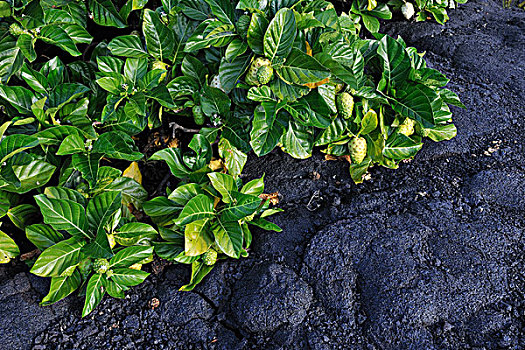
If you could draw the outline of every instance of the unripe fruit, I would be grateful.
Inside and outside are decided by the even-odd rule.
[[[11,34],[16,36],[20,35],[24,33],[24,29],[17,23],[12,23],[9,29],[9,30]]]
[[[352,162],[356,164],[360,164],[363,161],[367,154],[367,144],[366,140],[362,137],[354,137],[349,143],[350,159],[351,157]]]
[[[259,57],[254,60],[250,66],[245,76],[245,82],[250,85],[260,85],[259,79],[258,78],[258,74],[257,74],[260,68],[264,66],[271,66],[271,61],[265,58]],[[273,68],[272,70],[272,76],[273,74]]]
[[[257,78],[259,83],[263,85],[267,84],[272,80],[274,72],[273,73],[273,68],[270,66],[263,66],[258,69],[257,74]]]
[[[105,273],[108,271],[109,267],[109,262],[107,259],[99,258],[100,259],[96,259],[93,264],[93,270],[97,273]]]
[[[213,249],[211,249],[204,253],[203,260],[204,264],[208,265],[210,266],[215,264],[217,260],[217,251]]]
[[[407,117],[403,123],[399,125],[398,130],[399,133],[404,135],[408,137],[412,135],[414,133],[414,129],[415,123],[412,119],[408,118]]]
[[[204,124],[205,120],[205,117],[202,111],[202,109],[200,105],[195,105],[192,109],[194,120],[195,123],[200,126]]]
[[[348,93],[347,92],[343,92],[337,96],[337,107],[339,114],[344,117],[343,118],[347,119],[351,118],[353,110],[354,105],[354,101],[352,96]]]

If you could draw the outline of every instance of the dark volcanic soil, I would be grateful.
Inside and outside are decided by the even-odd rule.
[[[2,349],[368,349],[525,349],[525,137],[525,10],[502,9],[499,1],[472,1],[451,12],[450,22],[443,27],[433,23],[388,23],[383,29],[393,35],[401,34],[409,44],[426,51],[430,66],[445,72],[451,80],[450,87],[457,92],[469,110],[454,109],[459,134],[455,140],[438,144],[428,142],[415,160],[396,171],[380,168],[372,169],[372,180],[358,186],[351,183],[345,162],[326,162],[319,153],[307,161],[294,160],[280,152],[248,162],[246,178],[253,178],[266,173],[267,190],[281,192],[284,212],[273,219],[284,228],[282,234],[254,231],[254,247],[248,259],[222,262],[193,293],[176,291],[190,276],[186,266],[170,265],[130,292],[125,301],[106,298],[91,316],[81,320],[81,298],[72,297],[51,307],[38,307],[38,301],[46,292],[47,282],[26,273],[20,265],[0,268],[0,336]],[[152,311],[149,303],[153,297],[160,299],[160,306]]]

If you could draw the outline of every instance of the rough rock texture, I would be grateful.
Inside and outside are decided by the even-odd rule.
[[[246,169],[246,180],[266,174],[267,191],[280,191],[285,212],[272,219],[284,229],[280,234],[255,230],[253,246],[248,259],[222,261],[193,293],[177,292],[190,276],[186,266],[168,265],[120,300],[106,298],[92,315],[81,319],[81,298],[72,297],[53,307],[40,308],[37,303],[46,292],[46,282],[27,275],[21,262],[0,268],[0,306],[2,349],[385,349],[525,349],[525,137],[525,101],[522,94],[525,89],[525,11],[501,8],[500,1],[478,0],[450,11],[451,20],[443,27],[431,22],[407,24],[403,21],[384,24],[383,31],[404,37],[407,43],[425,52],[429,65],[445,72],[468,110],[453,108],[459,135],[453,140],[437,144],[429,141],[413,162],[403,164],[397,171],[374,167],[371,180],[357,187],[351,182],[345,162],[325,162],[321,153],[301,162],[277,151],[261,159],[251,159]],[[151,299],[159,298],[160,306],[152,310]]]

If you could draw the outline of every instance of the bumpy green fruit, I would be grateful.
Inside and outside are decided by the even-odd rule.
[[[347,119],[351,118],[353,110],[354,105],[354,101],[352,96],[348,93],[347,92],[343,92],[337,96],[337,107],[338,111],[343,118]]]
[[[211,249],[204,253],[203,260],[204,264],[209,265],[213,265],[216,263],[217,259],[217,251],[213,250],[215,249]]]
[[[404,135],[408,137],[409,136],[410,136],[414,133],[414,129],[415,123],[412,119],[408,118],[407,117],[403,123],[399,125],[398,130],[399,133]]]
[[[200,105],[196,105],[192,108],[193,118],[194,116],[194,121],[198,126],[203,125],[205,121],[205,117],[202,111],[202,109]]]
[[[353,163],[358,164],[359,164],[363,161],[367,154],[367,144],[366,140],[362,137],[354,137],[349,143],[350,157]]]
[[[97,273],[105,273],[108,271],[109,267],[109,262],[107,259],[99,258],[101,259],[96,259],[93,264],[93,270]]]
[[[262,66],[269,66],[271,65],[271,61],[265,58],[259,57],[254,60],[250,66],[245,76],[245,82],[250,85],[260,85],[257,74],[259,70]]]
[[[16,36],[20,35],[24,33],[24,29],[19,25],[16,23],[12,23],[9,29],[10,33]]]
[[[273,73],[273,68],[270,66],[263,66],[258,69],[257,74],[257,78],[259,83],[263,85],[267,84],[272,80],[274,72]]]

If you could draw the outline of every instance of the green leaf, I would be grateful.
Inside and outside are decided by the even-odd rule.
[[[74,270],[73,274],[68,276],[58,277],[52,277],[49,292],[43,299],[40,304],[44,306],[50,305],[63,299],[71,294],[80,287],[82,281],[81,274],[78,270]]]
[[[150,157],[150,160],[162,160],[166,162],[170,169],[172,174],[176,177],[183,178],[190,174],[191,172],[186,166],[183,160],[180,148],[165,148],[165,149],[158,151]]]
[[[281,100],[289,102],[293,102],[308,94],[310,91],[309,87],[293,85],[288,84],[278,77],[270,82],[270,87],[275,96]]]
[[[219,70],[219,76],[222,87],[227,94],[235,87],[242,76],[250,64],[252,55],[250,53],[245,55],[239,56],[231,61],[229,61],[225,58],[222,59]]]
[[[429,128],[424,129],[425,135],[434,141],[437,142],[445,140],[449,140],[453,138],[457,135],[457,130],[454,124],[448,124],[446,125],[436,125],[435,127]]]
[[[289,84],[294,84],[303,85],[307,83],[315,83],[324,80],[330,76],[330,71],[319,63],[316,59],[310,56],[298,49],[294,48],[291,51],[285,62],[276,71],[280,78]]]
[[[390,36],[386,35],[379,41],[379,45],[377,49],[377,54],[383,59],[383,75],[390,84],[399,84],[405,82],[408,78],[411,68],[411,64],[410,59],[403,46]]]
[[[36,224],[25,227],[26,236],[36,247],[42,251],[57,243],[58,243],[64,239],[64,235],[60,232],[55,230],[51,227],[47,225],[43,224]]]
[[[111,26],[119,28],[125,28],[126,24],[124,20],[117,11],[112,1],[108,0],[88,0],[89,8],[93,16],[93,20],[98,24],[104,26]]]
[[[228,203],[232,202],[233,198],[231,194],[232,191],[237,190],[236,185],[234,178],[230,175],[216,172],[213,172],[208,174],[210,180],[213,187],[221,194],[223,202]]]
[[[243,186],[241,190],[241,193],[255,196],[258,196],[263,193],[264,189],[264,174],[261,178],[255,179],[250,181]]]
[[[16,45],[21,51],[26,58],[27,58],[29,62],[33,62],[37,57],[36,51],[35,50],[35,46],[36,38],[35,38],[28,34],[23,34],[18,37],[16,44]]]
[[[243,54],[247,51],[248,47],[247,43],[239,38],[235,38],[228,46],[225,53],[224,58],[226,61],[230,62],[234,59]]]
[[[198,256],[206,252],[210,247],[213,243],[214,239],[209,230],[210,226],[209,223],[209,219],[204,219],[192,222],[186,225],[185,230],[185,244],[184,242],[186,256]]]
[[[222,23],[234,25],[235,23],[235,18],[234,9],[230,0],[206,0],[205,1],[210,7],[212,14],[219,19]]]
[[[243,231],[238,221],[230,222],[224,222],[217,220],[212,224],[212,228],[215,238],[215,242],[222,252],[227,255],[234,258],[239,258],[242,249],[243,235]]]
[[[152,226],[144,223],[133,222],[124,225],[118,229],[114,234],[115,241],[119,244],[125,246],[144,245],[152,240],[157,237],[158,233]]]
[[[71,102],[75,98],[80,96],[86,92],[90,91],[90,89],[83,85],[78,83],[63,83],[56,87],[49,95],[48,102],[50,107],[59,109],[67,103]]]
[[[286,57],[291,49],[297,33],[297,28],[294,14],[292,10],[284,8],[277,12],[275,16],[269,24],[264,36],[264,54],[273,62],[278,57]]]
[[[18,86],[10,86],[0,85],[0,96],[4,99],[13,107],[20,113],[25,115],[32,114],[31,106],[36,100],[32,92],[24,87]]]
[[[231,102],[228,96],[224,92],[217,88],[211,87],[206,86],[201,97],[201,102],[202,112],[207,116],[212,116],[216,114],[220,116],[224,116],[228,114],[230,110]]]
[[[160,19],[158,14],[152,10],[146,9],[144,12],[143,31],[145,36],[147,48],[149,53],[156,58],[161,61],[165,59],[173,59],[173,54],[175,41],[173,31],[164,25]]]
[[[85,304],[82,313],[82,317],[86,316],[94,310],[102,300],[105,293],[104,283],[105,275],[99,273],[92,275],[87,284]]]
[[[250,24],[248,28],[247,35],[247,42],[249,46],[256,54],[260,55],[264,54],[264,37],[268,27],[269,23],[265,16],[259,13],[253,13],[251,19]]]
[[[196,58],[191,55],[186,55],[182,62],[181,70],[184,75],[188,77],[192,77],[202,85],[204,85],[206,81],[206,75],[208,74],[208,70],[200,60]]]
[[[265,219],[261,218],[257,218],[249,222],[249,224],[251,224],[261,228],[268,231],[282,232],[282,228],[281,228],[277,225]]]
[[[8,82],[12,75],[16,74],[22,66],[24,62],[24,55],[20,49],[17,45],[17,39],[10,35],[5,35],[0,41],[0,82],[4,83]]]
[[[93,197],[87,206],[86,211],[87,220],[89,228],[94,232],[97,233],[104,230],[104,226],[111,220],[113,216],[121,206],[122,196],[121,192],[111,191],[99,194]]]
[[[141,58],[147,57],[148,53],[144,49],[141,41],[139,37],[135,35],[125,35],[123,36],[119,36],[111,40],[107,47],[113,55],[128,57]],[[104,57],[97,57],[97,60],[106,58]],[[116,73],[120,72],[120,68],[119,70],[115,71]],[[100,68],[100,62],[99,65]]]
[[[249,135],[251,139],[250,143],[256,155],[261,156],[266,154],[273,150],[278,143],[284,129],[277,119],[278,107],[277,103],[263,102],[260,107],[257,108],[254,113],[254,118],[252,124],[252,130]]]
[[[128,268],[115,268],[111,276],[111,279],[120,286],[130,287],[138,285],[142,283],[150,274],[144,271]]]
[[[10,4],[6,1],[0,1],[0,18],[9,17],[11,16],[11,8]]]
[[[387,141],[383,150],[383,156],[396,160],[408,159],[414,156],[422,147],[422,143],[418,143],[407,137],[401,134],[397,134],[390,137]]]
[[[377,113],[373,110],[369,110],[363,117],[361,121],[361,128],[359,133],[362,135],[365,135],[371,132],[377,128],[378,122]]]
[[[361,18],[363,19],[363,23],[366,28],[367,29],[372,33],[376,33],[378,32],[380,27],[380,23],[378,19],[372,16],[361,14]]]
[[[0,142],[0,163],[4,163],[10,158],[19,153],[34,147],[39,144],[39,140],[35,137],[30,135],[19,134],[15,134],[4,137]]]
[[[213,268],[213,265],[210,266],[205,264],[201,262],[192,262],[192,271],[190,283],[181,287],[178,291],[190,291],[194,289],[202,280]]]
[[[39,36],[39,38],[48,43],[59,47],[73,56],[80,56],[81,52],[77,49],[73,40],[64,29],[63,29],[53,24],[42,27]]]
[[[14,240],[5,233],[0,230],[0,264],[7,263],[12,259],[19,255],[20,251]]]
[[[312,128],[304,126],[291,120],[290,120],[287,132],[282,136],[281,141],[284,151],[291,155],[293,157],[299,159],[305,159],[311,156],[314,143],[314,137]]]
[[[101,258],[108,259],[113,256],[113,251],[111,247],[107,233],[104,229],[100,229],[96,232],[96,236],[94,240],[82,247],[81,252],[83,256],[87,256],[91,258]]]
[[[276,98],[273,96],[272,91],[270,87],[266,85],[263,85],[259,87],[254,86],[249,89],[248,91],[247,98],[253,101],[258,102],[275,102]]]
[[[85,242],[77,241],[74,237],[55,244],[43,251],[34,264],[30,272],[38,276],[45,277],[60,277],[67,269],[78,264],[80,260],[80,251]]]
[[[228,173],[237,178],[241,173],[247,160],[247,155],[238,149],[234,146],[225,138],[221,138],[218,145],[219,155],[224,161]]]
[[[180,185],[170,194],[168,198],[172,201],[179,205],[181,209],[187,204],[189,200],[196,196],[200,194],[204,194],[204,193],[198,184],[190,183],[188,184]]]
[[[80,204],[67,200],[61,200],[48,198],[44,195],[38,195],[34,197],[37,204],[40,208],[45,223],[50,225],[57,230],[65,230],[73,236],[79,238],[87,237],[88,239],[93,237],[87,230],[86,216],[84,208]]]
[[[238,192],[232,192],[232,196],[236,200],[219,212],[221,222],[235,222],[253,214],[257,210],[261,204],[261,200],[259,197]]]
[[[140,262],[149,257],[150,257],[153,252],[153,246],[132,246],[123,249],[118,252],[111,258],[110,263],[110,268],[123,268],[128,267]]]
[[[85,150],[84,140],[80,135],[76,134],[71,134],[64,139],[61,143],[56,155],[68,155],[76,153],[84,152]]]
[[[44,194],[49,198],[58,199],[66,199],[81,204],[84,208],[87,201],[86,197],[81,193],[75,190],[69,188],[57,186],[55,187],[48,187],[44,190]]]
[[[55,166],[40,160],[32,160],[28,165],[13,166],[14,173],[20,182],[19,188],[12,184],[8,183],[1,179],[0,180],[0,189],[6,191],[20,193],[22,194],[28,192],[33,189],[43,186],[50,180],[56,169]]]
[[[88,154],[82,153],[77,153],[72,155],[72,163],[73,167],[81,173],[83,178],[88,182],[91,188],[95,187],[97,180],[98,176],[99,162],[102,157],[101,154],[92,153]]]
[[[409,117],[421,123],[424,127],[429,128],[433,127],[435,123],[434,118],[434,113],[432,107],[432,102],[438,98],[437,94],[430,88],[422,84],[410,83],[406,83],[396,91],[396,98],[389,98],[393,110],[401,115]]]
[[[193,198],[188,202],[179,216],[176,222],[177,225],[185,225],[195,221],[213,217],[215,214],[213,206],[213,200],[206,195],[200,194]]]
[[[22,78],[32,89],[43,94],[47,94],[47,80],[45,76],[39,72],[34,70],[26,63],[24,63],[21,70],[20,74]]]
[[[7,215],[13,224],[18,228],[25,231],[25,227],[39,216],[39,212],[37,208],[30,204],[22,204],[17,206],[13,207],[8,210]]]
[[[97,139],[93,145],[93,152],[98,153],[102,153],[111,158],[132,161],[140,160],[144,154],[134,150],[136,148],[133,139],[126,133],[118,131],[111,131],[103,134]]]
[[[177,217],[182,210],[184,205],[180,205],[169,199],[165,197],[156,197],[144,203],[143,208],[144,212],[149,216],[157,223],[165,223],[170,222],[173,218],[173,216]]]

